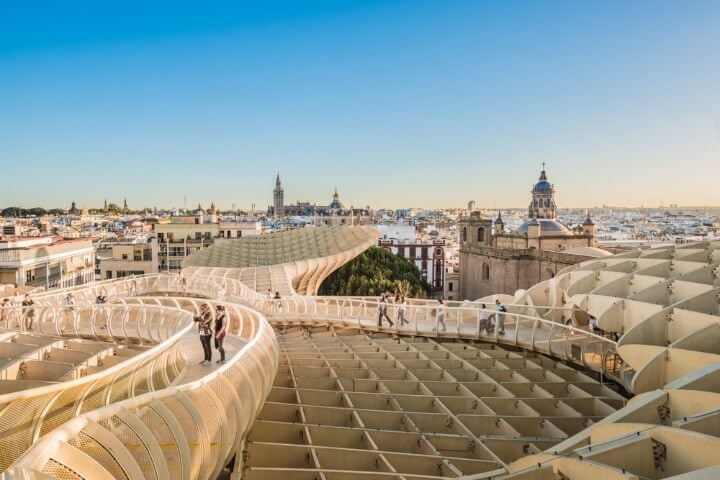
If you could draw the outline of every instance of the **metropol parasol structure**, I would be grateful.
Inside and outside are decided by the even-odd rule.
[[[7,311],[0,329],[0,473],[1,479],[297,479],[330,480],[369,479],[712,479],[720,474],[720,241],[632,251],[574,265],[525,291],[466,302],[448,302],[442,312],[432,300],[412,300],[404,313],[408,323],[379,327],[377,298],[316,296],[319,286],[328,275],[375,243],[378,234],[369,227],[347,227],[303,229],[224,241],[190,257],[181,274],[157,274],[113,280],[36,295],[33,309]],[[224,306],[229,316],[226,364],[197,365],[202,355],[194,318],[203,304]],[[478,329],[483,305],[491,306],[497,298],[507,306],[504,334]],[[592,315],[603,334],[593,334],[587,323]],[[101,291],[110,298],[107,304],[94,304]],[[74,294],[76,305],[63,304],[68,293]],[[280,300],[268,298],[267,291],[280,292]],[[394,320],[396,305],[389,304],[389,314]]]

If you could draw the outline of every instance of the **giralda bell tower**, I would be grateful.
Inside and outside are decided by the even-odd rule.
[[[276,177],[276,182],[273,194],[274,203],[273,206],[274,207],[273,212],[275,218],[281,218],[284,213],[284,191],[283,191],[279,175],[279,172]]]

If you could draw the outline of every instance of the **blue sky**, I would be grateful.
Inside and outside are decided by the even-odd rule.
[[[329,202],[335,185],[346,204],[386,207],[418,206],[459,207],[471,199],[486,207],[526,205],[541,162],[546,162],[561,206],[688,204],[720,204],[720,2],[436,1],[411,1],[103,2],[0,2],[0,206],[67,206],[71,200],[90,206],[127,197],[131,207],[209,204],[212,199],[223,208],[269,205],[276,171],[281,171],[287,201]]]

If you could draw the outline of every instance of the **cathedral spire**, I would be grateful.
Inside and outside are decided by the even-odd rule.
[[[273,193],[273,214],[275,218],[279,218],[284,216],[284,192],[280,180],[279,171],[276,176],[276,182],[275,187]]]

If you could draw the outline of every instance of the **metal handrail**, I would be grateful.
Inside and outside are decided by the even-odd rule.
[[[77,413],[102,405],[110,401],[111,395],[115,398],[126,398],[134,394],[134,386],[141,382],[151,390],[168,385],[154,385],[152,378],[156,367],[167,378],[176,376],[179,371],[168,374],[168,369],[173,367],[168,359],[175,356],[180,339],[193,327],[192,315],[185,311],[161,306],[101,305],[75,305],[72,309],[49,306],[39,307],[38,332],[53,335],[64,329],[59,325],[72,326],[73,338],[118,339],[118,335],[112,333],[112,326],[129,324],[136,334],[121,340],[152,344],[150,348],[98,372],[67,381],[0,395],[0,416],[14,416],[14,423],[0,429],[0,447],[4,453],[0,458],[0,469],[6,468],[12,460],[24,451],[42,434],[56,426],[59,419],[68,419]],[[101,330],[101,326],[107,328],[108,334],[100,336],[92,333]],[[148,323],[145,336],[141,332],[141,322]],[[156,313],[149,323],[146,315],[148,311]],[[19,363],[28,359],[18,358]],[[25,423],[28,428],[21,428]]]
[[[576,327],[534,316],[510,312],[501,313],[490,309],[482,309],[473,305],[458,307],[447,306],[443,308],[446,329],[442,330],[441,323],[438,319],[439,305],[405,305],[405,317],[408,323],[402,326],[397,325],[398,304],[386,303],[388,316],[397,324],[392,327],[378,324],[380,302],[376,299],[336,297],[311,297],[293,296],[285,299],[275,300],[264,299],[259,302],[253,302],[252,306],[261,310],[272,323],[282,323],[315,324],[320,317],[329,325],[354,327],[367,330],[442,338],[458,338],[489,341],[516,346],[555,356],[623,382],[621,367],[622,363],[618,355],[615,341]],[[481,311],[495,319],[495,329],[491,334],[480,331]],[[503,315],[504,328],[513,334],[500,335],[497,326],[498,315]]]
[[[109,439],[96,436],[97,426],[102,426],[115,436],[128,427],[141,441],[134,447],[152,458],[153,477],[163,478],[170,469],[162,451],[179,451],[173,471],[178,470],[181,478],[215,478],[227,461],[236,451],[269,392],[278,366],[279,346],[272,330],[261,314],[241,305],[227,304],[241,313],[241,321],[234,322],[229,333],[247,341],[226,364],[195,381],[117,402],[81,415],[64,424],[44,437],[5,473],[6,478],[24,478],[24,471],[45,471],[52,462],[86,472],[89,464],[94,467],[93,474],[97,478],[108,478],[109,472],[90,458],[82,458],[65,447],[81,434],[95,439],[107,455],[127,454],[123,467],[136,474],[143,474],[142,469],[150,466],[134,463],[130,451],[118,452],[117,445],[108,445]],[[156,415],[160,416],[171,433],[161,450],[152,434],[150,420],[156,420]],[[216,414],[212,422],[188,425],[182,419],[190,417],[201,423],[200,412],[214,409]],[[189,444],[191,433],[199,447],[191,451]],[[124,427],[116,430],[111,427],[121,423]]]

